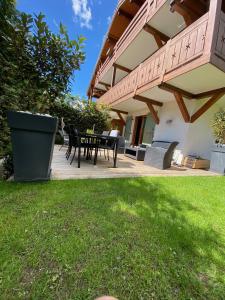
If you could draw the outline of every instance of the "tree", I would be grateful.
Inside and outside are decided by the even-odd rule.
[[[1,46],[0,51],[0,125],[0,157],[6,155],[9,142],[9,131],[6,119],[6,113],[8,109],[19,110],[28,110],[34,112],[47,112],[55,101],[70,90],[70,84],[74,75],[74,71],[79,69],[85,58],[83,47],[83,43],[85,39],[81,36],[73,40],[69,38],[66,28],[61,23],[59,33],[55,34],[50,31],[46,22],[43,14],[33,16],[17,11],[15,7],[15,1],[11,0],[0,0],[0,42]]]

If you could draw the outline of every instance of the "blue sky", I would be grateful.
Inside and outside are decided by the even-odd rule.
[[[87,39],[85,43],[86,61],[81,67],[81,70],[75,73],[75,80],[72,86],[72,94],[77,95],[86,96],[86,91],[102,44],[103,38],[106,32],[112,15],[117,4],[118,0],[17,0],[17,8],[22,11],[29,13],[37,13],[41,12],[45,14],[48,25],[53,32],[57,32],[60,21],[67,27],[69,34],[72,39],[82,34]]]

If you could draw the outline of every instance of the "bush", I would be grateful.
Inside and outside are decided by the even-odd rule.
[[[216,139],[216,142],[221,144],[225,144],[225,110],[221,110],[215,114],[214,119],[212,126],[213,127],[214,135]]]
[[[0,58],[0,130],[0,159],[8,154],[8,146],[10,142],[9,133],[6,117],[7,110],[27,110],[35,113],[37,112],[46,113],[54,102],[58,98],[67,93],[70,88],[70,81],[73,76],[75,70],[79,70],[81,64],[84,60],[85,56],[83,50],[84,37],[79,37],[75,40],[70,39],[64,26],[60,24],[59,33],[56,34],[51,32],[46,22],[43,14],[32,16],[28,14],[20,12],[15,8],[15,1],[11,0],[0,0],[0,27],[1,31],[0,38],[1,51]]]
[[[12,151],[10,152],[8,152],[7,156],[6,154],[3,160],[3,179],[7,179],[11,176],[12,176],[14,171],[13,166],[13,160]]]
[[[59,125],[61,125],[61,118],[63,118],[64,123],[67,125],[73,124],[79,131],[84,132],[88,129],[92,129],[94,127],[96,133],[100,133],[103,131],[108,129],[108,110],[105,108],[97,109],[96,104],[94,103],[82,102],[81,105],[77,105],[73,107],[66,103],[62,101],[57,101],[59,102],[55,102],[49,112],[53,116],[59,117]]]

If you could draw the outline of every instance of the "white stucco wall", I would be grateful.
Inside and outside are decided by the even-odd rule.
[[[213,106],[197,120],[193,123],[185,123],[179,110],[178,106],[175,101],[164,103],[163,107],[159,110],[160,124],[156,126],[155,131],[154,140],[178,141],[179,143],[176,149],[175,154],[175,159],[178,164],[181,163],[183,156],[190,155],[197,155],[210,160],[211,153],[211,149],[214,141],[211,125],[214,115],[219,109],[225,107],[225,96]],[[187,100],[186,103],[188,110],[191,115],[208,100]]]
[[[211,157],[211,150],[214,140],[211,125],[214,115],[221,108],[225,108],[225,96],[224,96],[197,120],[193,123],[185,123],[178,106],[175,101],[166,102],[158,111],[158,113],[160,120],[160,124],[155,126],[154,140],[173,141],[180,142],[176,149],[174,157],[175,161],[179,164],[182,162],[183,156],[190,155],[196,155],[208,159]],[[202,100],[186,100],[185,102],[190,115],[197,111],[208,99]],[[136,116],[147,115],[149,111],[146,106],[146,109],[137,111],[135,113],[129,114],[133,117],[131,132],[133,132],[134,122]],[[132,138],[132,133],[130,136],[130,143]]]

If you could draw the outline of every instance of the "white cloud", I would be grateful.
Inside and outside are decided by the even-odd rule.
[[[93,28],[92,27],[91,21],[92,19],[92,13],[91,8],[88,2],[90,0],[72,0],[72,6],[75,16],[76,19],[80,21],[80,23],[81,27],[85,27],[89,29]]]
[[[107,24],[110,25],[112,20],[112,18],[113,17],[109,16],[107,18]]]

